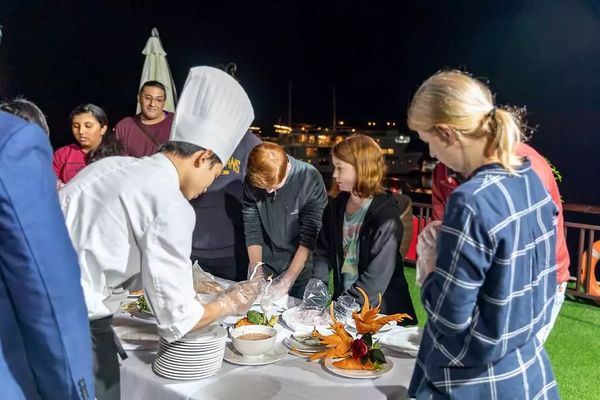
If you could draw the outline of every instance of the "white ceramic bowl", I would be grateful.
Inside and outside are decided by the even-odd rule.
[[[276,340],[277,332],[275,329],[268,326],[260,325],[246,325],[231,330],[230,333],[234,348],[240,353],[246,357],[257,357],[269,351],[273,346]],[[270,338],[258,340],[249,340],[239,339],[239,337],[245,334],[252,334],[250,333],[265,334],[270,336]]]

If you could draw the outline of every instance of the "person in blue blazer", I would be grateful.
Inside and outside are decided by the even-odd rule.
[[[76,254],[70,241],[56,193],[56,177],[52,169],[52,150],[47,136],[39,126],[7,113],[0,111],[0,398],[13,400],[28,399],[95,399],[89,325],[80,280],[80,272]]]

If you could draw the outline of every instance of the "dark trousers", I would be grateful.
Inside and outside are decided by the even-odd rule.
[[[303,299],[304,292],[306,288],[308,282],[306,282],[302,284],[297,284],[297,282],[296,282],[289,292],[289,296],[301,299]]]
[[[114,332],[112,326],[112,315],[101,319],[90,321],[90,326],[92,341],[96,398],[99,400],[120,400],[120,380],[119,361],[118,356],[119,352]]]

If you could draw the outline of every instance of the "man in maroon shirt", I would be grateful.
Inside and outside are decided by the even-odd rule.
[[[141,109],[141,113],[137,115],[125,118],[118,122],[115,128],[116,134],[123,146],[125,155],[136,157],[142,157],[151,155],[157,152],[158,148],[168,141],[173,121],[173,114],[163,110],[166,98],[166,90],[164,85],[157,81],[146,81],[141,88],[138,97]]]

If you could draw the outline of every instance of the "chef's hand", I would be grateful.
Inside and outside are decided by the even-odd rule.
[[[216,296],[224,292],[226,290],[220,284],[215,281],[194,281],[194,287],[195,291],[200,294],[205,294],[212,295]]]
[[[260,293],[264,282],[262,279],[254,279],[233,284],[225,291],[225,292],[217,297],[214,302],[219,306],[219,312],[221,317],[238,314],[246,313],[250,308]]]
[[[416,264],[416,281],[418,285],[422,285],[428,275],[434,271],[435,271],[437,258],[437,251],[436,247],[437,235],[441,227],[441,221],[433,221],[426,226],[418,237],[417,248],[417,252],[418,256]]]

